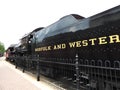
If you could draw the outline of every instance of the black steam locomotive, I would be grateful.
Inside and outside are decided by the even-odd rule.
[[[120,6],[116,7],[88,18],[85,18],[81,16],[74,14],[68,15],[62,18],[56,22],[46,27],[38,28],[31,32],[27,35],[22,38],[21,39],[21,44],[16,47],[15,48],[16,51],[14,56],[24,58],[23,60],[17,58],[16,61],[17,64],[22,65],[25,67],[37,68],[37,61],[39,61],[40,65],[40,73],[54,78],[62,78],[64,81],[65,79],[73,83],[77,83],[78,87],[77,88],[81,87],[88,90],[119,90],[120,88]],[[24,61],[24,66],[23,64]],[[76,79],[77,76],[77,81]]]

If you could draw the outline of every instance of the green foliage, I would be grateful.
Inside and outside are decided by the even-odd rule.
[[[4,53],[5,52],[5,48],[3,43],[0,42],[0,53]]]

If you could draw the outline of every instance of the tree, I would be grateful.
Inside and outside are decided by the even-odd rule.
[[[4,53],[5,52],[5,48],[3,43],[0,42],[0,53]]]

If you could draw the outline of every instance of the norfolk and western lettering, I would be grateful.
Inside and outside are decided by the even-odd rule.
[[[112,44],[115,43],[120,43],[120,35],[116,35],[118,34],[114,35],[106,36],[95,38],[94,38],[83,40],[76,41],[67,43],[63,43],[55,45],[40,47],[35,49],[36,52],[41,51],[46,51],[55,50],[66,49],[66,47],[71,48],[76,48],[85,47],[91,45],[91,46],[98,45]]]

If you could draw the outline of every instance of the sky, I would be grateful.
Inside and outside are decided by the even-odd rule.
[[[62,17],[71,14],[78,14],[85,17],[89,17],[96,14],[106,10],[114,7],[120,5],[120,0],[0,0],[0,40],[3,44],[4,43],[6,50],[11,44],[15,44],[18,43],[21,37],[35,29],[39,27],[45,27],[55,22],[61,18]]]

